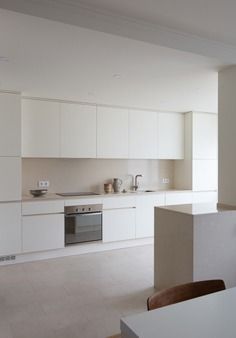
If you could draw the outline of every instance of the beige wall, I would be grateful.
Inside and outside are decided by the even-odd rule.
[[[219,191],[219,202],[232,205],[236,205],[236,189],[235,178],[236,156],[235,148],[236,144],[236,97],[235,93],[236,79],[236,65],[223,70],[219,74],[219,108],[218,133],[219,155],[218,177]]]
[[[159,160],[107,160],[85,159],[22,159],[22,180],[23,194],[28,193],[29,189],[36,188],[38,180],[50,180],[50,192],[82,191],[95,191],[102,192],[104,183],[109,181],[114,177],[120,177],[124,182],[124,188],[129,188],[133,179],[130,175],[142,174],[144,177],[140,179],[140,188],[151,189],[171,188],[173,181],[173,161]],[[170,184],[162,184],[162,177],[170,178]]]

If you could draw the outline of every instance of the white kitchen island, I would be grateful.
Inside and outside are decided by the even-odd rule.
[[[199,280],[220,278],[224,280],[227,287],[231,287],[236,286],[236,209],[229,206],[219,206],[205,203],[203,204],[194,204],[173,206],[155,207],[155,226],[154,249],[154,285],[157,290],[188,282]]]
[[[235,338],[236,334],[235,309],[236,307],[236,287],[226,290],[179,303],[151,311],[138,314],[121,319],[121,328],[122,338],[191,338]]]

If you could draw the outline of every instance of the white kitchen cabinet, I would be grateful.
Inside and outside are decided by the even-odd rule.
[[[50,250],[62,248],[64,247],[64,214],[50,214],[48,215],[44,215],[22,216],[22,239],[23,253],[34,252],[46,250]]]
[[[113,195],[113,197],[107,197],[103,198],[103,208],[104,210],[109,209],[115,209],[120,208],[118,209],[127,208],[132,208],[136,206],[136,197],[134,196],[117,196]]]
[[[35,201],[27,201],[22,203],[22,215],[31,215],[48,214],[63,213],[64,211],[64,201],[59,199],[60,200],[51,200],[39,201],[41,200]]]
[[[211,159],[217,159],[218,148],[217,133],[218,135],[217,128],[218,123],[217,120],[217,115],[208,113],[193,113],[193,129],[192,133],[193,141],[193,159],[200,159],[198,160],[206,159],[210,160]]]
[[[65,103],[61,103],[61,157],[68,158],[96,158],[96,107],[87,105]]]
[[[21,99],[19,94],[5,93],[0,93],[0,156],[6,156],[21,157]]]
[[[135,110],[130,110],[129,113],[129,158],[134,159],[157,159],[157,136],[158,120],[158,116],[156,112]]]
[[[21,158],[17,157],[0,157],[0,201],[14,201],[21,200]]]
[[[39,100],[29,99],[22,99],[22,157],[59,157],[60,155],[60,104],[57,102]]]
[[[158,155],[158,159],[184,159],[184,115],[179,113],[158,113],[158,130],[157,135]]]
[[[188,191],[186,192],[168,192],[166,193],[166,197],[165,204],[168,205],[173,205],[188,204],[192,204],[193,198],[192,191]]]
[[[165,204],[165,194],[160,193],[162,194],[158,194],[146,196],[137,196],[136,199],[136,238],[153,237],[154,235],[154,207],[157,206],[164,206]]]
[[[20,202],[16,203],[0,203],[0,255],[8,255],[21,253],[21,203]]]
[[[218,201],[218,195],[216,191],[200,191],[198,192],[193,192],[193,203],[217,203]]]
[[[218,188],[218,175],[217,164],[217,160],[193,160],[192,169],[192,173],[193,177],[192,180],[192,187],[193,191],[217,190]]]
[[[135,237],[135,208],[127,208],[125,209],[112,209],[103,211],[103,242],[109,242],[125,240],[134,239]]]
[[[128,111],[125,109],[112,108],[104,107],[98,107],[97,110],[97,158],[118,158],[123,159],[128,158],[128,145],[129,123],[129,118]]]
[[[96,204],[102,204],[102,198],[98,197],[86,198],[87,197],[81,198],[77,198],[79,199],[74,198],[70,199],[65,199],[64,204],[66,206],[76,206]]]

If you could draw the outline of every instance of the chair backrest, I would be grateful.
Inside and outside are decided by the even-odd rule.
[[[165,306],[173,304],[191,299],[212,293],[220,291],[225,290],[225,284],[223,280],[208,280],[204,281],[198,281],[176,286],[171,288],[165,289],[154,294],[147,299],[147,307],[148,311],[156,309]]]

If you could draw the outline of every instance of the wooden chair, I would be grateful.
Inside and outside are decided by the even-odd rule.
[[[208,280],[204,281],[199,281],[180,285],[157,292],[151,296],[147,300],[147,307],[148,311],[152,310],[169,305],[195,298],[212,293],[220,291],[225,290],[225,284],[223,280]]]

